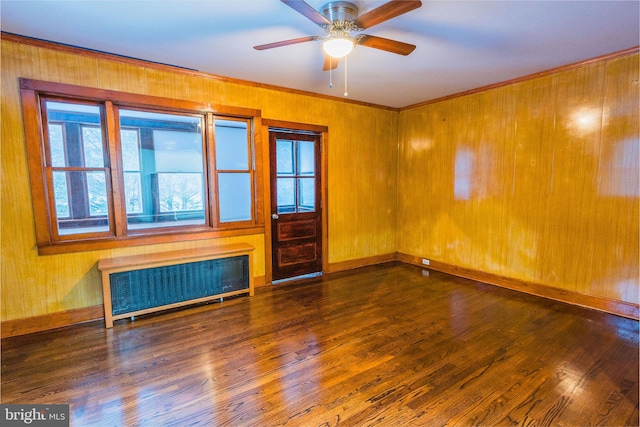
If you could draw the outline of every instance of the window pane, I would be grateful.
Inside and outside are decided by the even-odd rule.
[[[70,216],[68,190],[66,176],[65,172],[53,172],[53,182],[56,214],[58,218],[65,218]]]
[[[220,222],[246,221],[252,219],[251,210],[251,186],[249,173],[220,173],[218,177],[220,214]]]
[[[277,140],[276,147],[277,151],[276,155],[277,163],[277,175],[293,175],[294,173],[293,141],[287,140]]]
[[[277,213],[290,213],[295,212],[295,178],[277,178]]]
[[[140,171],[139,138],[139,134],[137,130],[121,129],[121,145],[123,164],[124,171]]]
[[[202,137],[200,132],[193,132],[153,130],[153,150],[155,159],[155,170],[165,172],[202,172],[204,169]]]
[[[140,173],[134,172],[125,172],[124,176],[125,196],[125,205],[127,214],[132,213],[143,213],[143,206],[142,191]]]
[[[314,142],[308,141],[298,141],[298,163],[299,175],[309,175],[313,176],[315,171],[315,157]]]
[[[202,174],[190,173],[158,173],[158,192],[159,196],[160,212],[171,212],[203,210],[203,185]]]
[[[315,178],[299,178],[298,181],[299,190],[298,201],[298,212],[313,212],[315,209]]]
[[[136,171],[140,171],[139,134],[138,130],[125,129],[121,129],[121,145],[124,174],[125,206],[127,214],[143,213],[143,203],[141,179],[141,174]]]
[[[85,233],[92,233],[109,231],[108,202],[106,187],[106,175],[104,171],[68,171],[64,172],[53,171],[58,229],[59,235],[69,235]]]
[[[62,125],[58,124],[49,124],[49,138],[51,161],[51,165],[55,167],[62,167],[66,166],[65,147],[63,137],[63,129]]]
[[[215,120],[215,126],[216,165],[218,170],[249,170],[247,122],[223,120]]]
[[[93,167],[104,168],[103,144],[101,128],[99,127],[82,126],[82,138],[84,157],[84,167]]]
[[[159,113],[147,111],[119,110],[125,182],[125,199],[128,228],[132,230],[148,229],[206,224],[205,161],[203,153],[203,117],[186,115]]]
[[[100,129],[101,122],[100,115],[100,106],[48,101],[45,103],[47,111],[48,123],[52,161],[51,166],[56,167],[104,167],[105,163],[102,151],[102,137]]]
[[[105,174],[102,172],[91,171],[86,173],[87,190],[89,201],[89,206],[90,216],[108,215],[108,205],[106,185]]]

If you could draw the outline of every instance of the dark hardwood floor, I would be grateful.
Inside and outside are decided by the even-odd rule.
[[[2,403],[69,403],[72,426],[187,426],[191,425],[270,426],[454,426],[638,426],[638,322],[531,296],[403,264],[393,263],[258,289],[254,298],[242,297],[233,300],[117,322],[113,330],[105,330],[101,321],[45,332],[2,340]]]

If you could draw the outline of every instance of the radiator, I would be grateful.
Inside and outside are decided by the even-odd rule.
[[[242,290],[249,289],[248,255],[239,257],[224,258],[166,266],[114,273],[110,274],[112,310],[113,316],[202,298]]]
[[[224,247],[127,257],[99,260],[98,268],[102,273],[106,328],[113,327],[113,320],[225,297],[245,293],[253,294],[253,282],[250,272],[252,246],[247,245],[230,245]]]

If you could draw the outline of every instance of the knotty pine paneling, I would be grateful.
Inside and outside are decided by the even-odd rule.
[[[86,56],[80,56],[66,53],[53,52],[49,50],[41,49],[38,52],[38,61],[42,75],[46,76],[46,80],[57,81],[63,78],[76,82],[77,85],[87,85],[95,82],[97,74],[96,61]]]
[[[399,117],[399,153],[398,252],[428,258],[449,264],[589,295],[638,304],[638,264],[639,140],[638,53],[624,57],[594,62],[565,71],[466,96],[401,111]]]
[[[253,270],[255,277],[265,276],[265,242],[262,234],[229,238],[57,255],[37,256],[18,83],[21,77],[230,106],[259,109],[263,118],[328,126],[330,138],[327,161],[329,186],[325,209],[328,213],[328,252],[325,257],[327,263],[339,263],[395,253],[395,226],[397,139],[398,111],[361,105],[222,79],[202,74],[171,70],[142,62],[138,64],[83,52],[77,53],[3,39],[1,49],[2,95],[2,153],[0,170],[2,174],[1,261],[1,321],[14,320],[102,304],[100,277],[95,266],[98,259],[109,256],[122,256],[227,243],[246,242],[256,247]]]
[[[345,120],[334,128],[330,127],[329,166],[329,238],[330,252],[335,256],[331,262],[336,262],[370,257],[395,252],[396,242],[396,186],[397,144],[390,136],[397,125],[397,118],[386,121],[367,113],[365,107],[355,105],[343,110]],[[347,146],[336,146],[335,135],[344,135]],[[336,229],[343,231],[332,236]]]

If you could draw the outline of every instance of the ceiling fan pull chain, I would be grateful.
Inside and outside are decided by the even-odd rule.
[[[348,55],[343,59],[345,59],[344,63],[345,67],[345,88],[344,95],[345,97],[348,96],[348,90],[347,75],[347,71],[348,65],[347,67],[348,61]]]
[[[329,88],[331,88],[333,87],[332,78],[332,59],[329,55],[329,73],[330,77]]]

